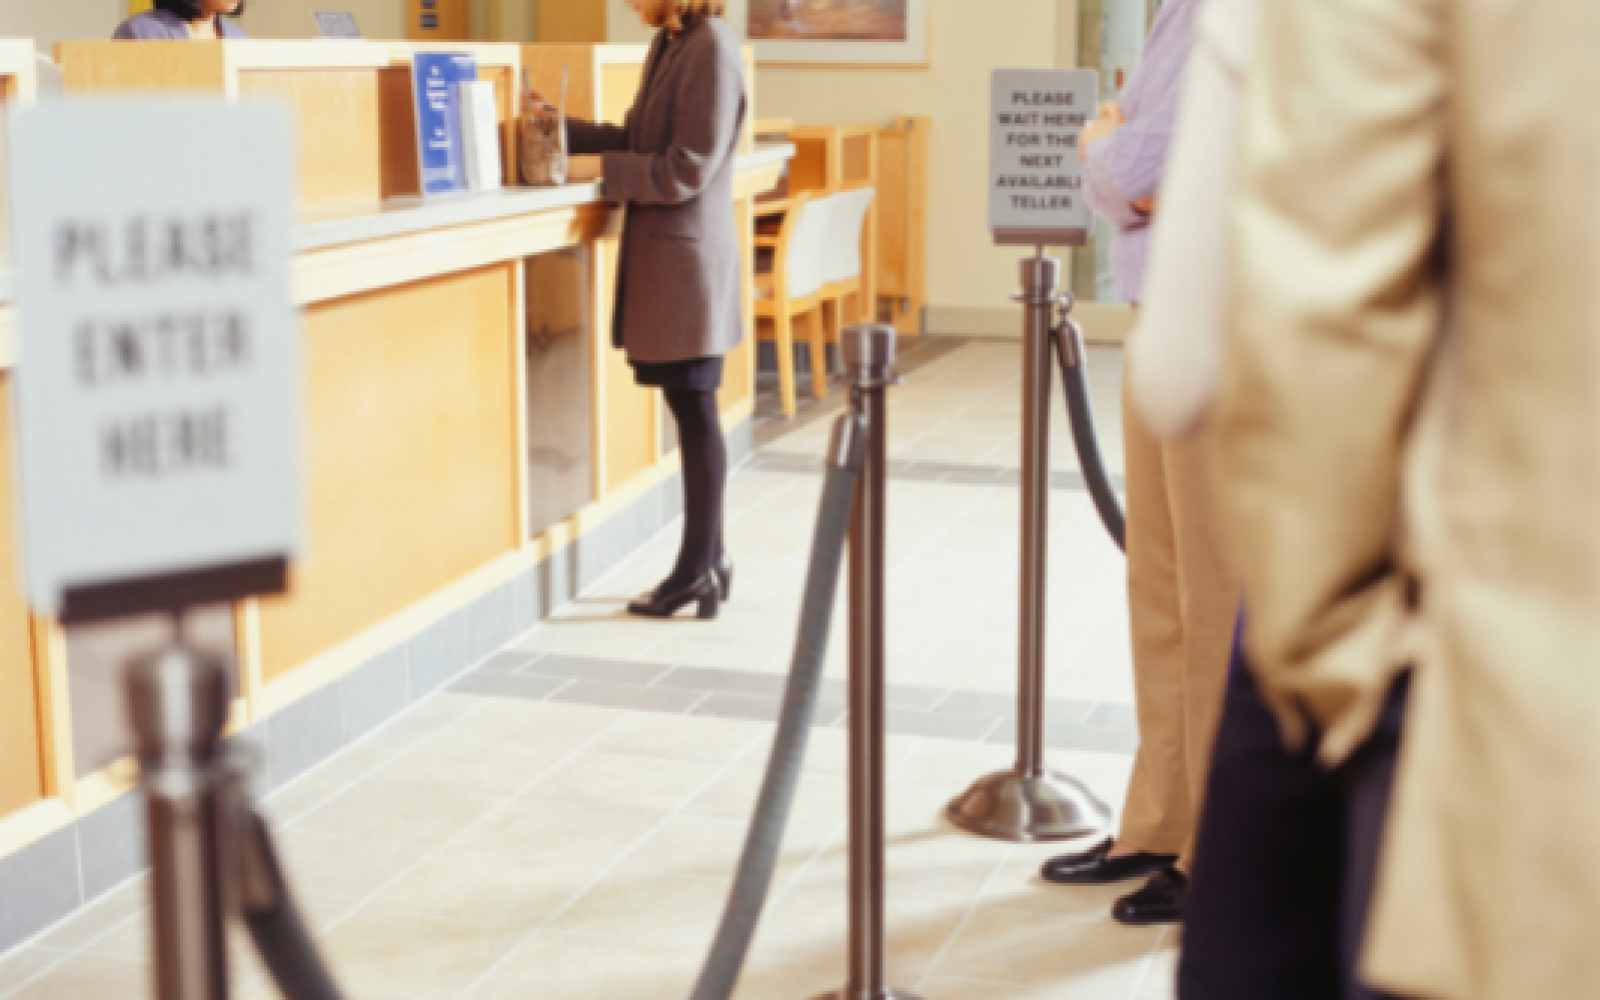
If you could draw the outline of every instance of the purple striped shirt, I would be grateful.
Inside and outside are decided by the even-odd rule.
[[[1089,147],[1084,173],[1089,202],[1096,212],[1114,224],[1118,232],[1110,254],[1116,294],[1124,301],[1138,302],[1142,295],[1151,231],[1151,216],[1134,208],[1133,203],[1157,196],[1176,124],[1187,64],[1193,46],[1196,19],[1202,0],[1167,0],[1152,28],[1141,64],[1119,101],[1127,124]]]
[[[116,30],[113,36],[114,40],[187,40],[191,38],[188,26],[182,19],[168,11],[157,9],[133,16],[122,23]],[[218,37],[225,40],[244,39],[248,37],[240,27],[228,18],[216,17]]]

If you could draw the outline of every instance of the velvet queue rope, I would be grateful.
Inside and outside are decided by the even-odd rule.
[[[820,689],[834,608],[860,473],[863,435],[873,432],[859,415],[850,413],[840,417],[834,440],[854,439],[855,447],[836,446],[826,470],[822,497],[816,522],[796,644],[774,742],[752,820],[726,907],[703,970],[691,996],[693,1000],[727,1000],[738,981],[768,894],[799,780]]]
[[[1125,549],[1125,513],[1111,482],[1100,450],[1086,377],[1085,355],[1081,331],[1072,319],[1065,318],[1052,331],[1052,338],[1062,374],[1071,428],[1084,477],[1102,524],[1120,549]]]

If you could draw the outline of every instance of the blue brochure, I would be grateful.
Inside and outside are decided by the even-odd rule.
[[[476,60],[470,55],[443,53],[415,53],[413,57],[413,78],[419,152],[421,190],[424,196],[466,191],[467,183],[459,102],[458,83],[477,80]]]

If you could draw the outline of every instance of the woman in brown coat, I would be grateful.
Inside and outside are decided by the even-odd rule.
[[[685,527],[678,562],[661,586],[628,605],[631,613],[666,618],[692,602],[703,619],[713,618],[731,591],[732,566],[723,549],[723,511],[727,461],[716,398],[722,380],[723,356],[743,339],[741,257],[732,200],[737,143],[748,111],[741,52],[735,35],[722,18],[724,0],[629,0],[644,21],[659,30],[650,49],[639,94],[623,125],[569,121],[569,143],[572,154],[603,154],[604,196],[626,206],[612,334],[614,346],[625,350],[639,384],[660,388],[676,422],[683,462]]]

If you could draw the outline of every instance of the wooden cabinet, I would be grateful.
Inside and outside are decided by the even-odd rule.
[[[903,116],[878,132],[878,212],[877,292],[880,317],[894,324],[903,337],[920,335],[927,301],[927,237],[928,181],[931,117]]]

